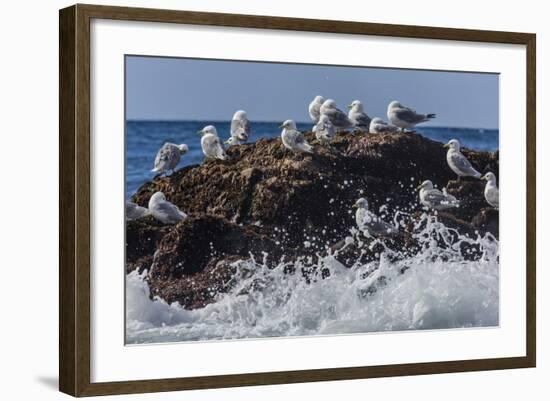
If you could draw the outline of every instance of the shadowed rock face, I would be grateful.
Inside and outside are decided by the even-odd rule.
[[[153,256],[161,239],[170,231],[170,226],[166,226],[156,220],[151,216],[147,216],[140,219],[126,222],[126,272],[128,273],[136,269],[141,273],[144,269],[148,269],[151,265]]]
[[[440,188],[444,187],[461,201],[461,207],[441,213],[441,218],[463,233],[474,235],[476,230],[489,231],[498,236],[498,212],[488,206],[483,195],[484,182],[474,179],[462,179],[459,183],[446,162],[446,150],[442,144],[413,133],[381,134],[359,134],[339,133],[330,147],[316,146],[314,155],[294,155],[283,147],[279,139],[262,139],[254,143],[230,147],[227,151],[231,159],[227,161],[210,161],[198,166],[186,167],[167,177],[158,178],[142,186],[131,200],[145,207],[155,191],[163,191],[168,200],[190,215],[189,219],[172,226],[164,226],[150,217],[127,223],[127,271],[152,267],[148,276],[152,294],[160,296],[169,302],[177,301],[188,307],[200,307],[212,301],[205,288],[214,287],[224,290],[223,278],[228,278],[232,269],[228,261],[250,256],[262,260],[264,251],[269,254],[268,263],[277,263],[283,255],[287,258],[315,254],[343,240],[355,223],[352,205],[360,196],[368,198],[372,210],[377,212],[382,205],[386,205],[388,215],[392,216],[396,210],[413,213],[420,211],[416,186],[427,178]],[[498,177],[498,153],[474,152],[464,148],[463,152],[481,174],[492,170]],[[397,242],[407,244],[408,239],[405,233]],[[313,143],[313,135],[309,132],[305,137]]]

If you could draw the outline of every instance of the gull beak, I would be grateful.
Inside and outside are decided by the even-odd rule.
[[[354,106],[351,104],[347,105],[348,108],[350,109]]]
[[[448,144],[449,143],[443,145],[444,148],[448,148],[451,146]]]
[[[284,124],[282,124],[277,128],[284,128]]]
[[[200,130],[196,132],[198,135],[202,135],[203,134],[203,130]]]
[[[416,190],[420,190],[422,188],[422,184],[421,184],[417,186],[416,189]]]
[[[355,208],[359,208],[358,207],[357,203],[356,203],[352,205],[352,208],[357,209]]]

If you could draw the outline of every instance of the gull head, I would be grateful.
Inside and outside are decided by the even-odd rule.
[[[209,134],[218,135],[217,132],[216,128],[212,125],[207,125],[209,126],[205,126],[203,129],[198,131],[197,133],[201,135]]]
[[[245,134],[247,133],[241,132],[237,135],[237,139],[240,141],[247,141],[248,139],[248,135]]]
[[[318,95],[314,98],[314,102],[320,104],[322,104],[324,101],[325,100],[323,96],[319,95]]]
[[[371,123],[378,124],[384,124],[384,120],[382,118],[376,117],[371,120]]]
[[[224,144],[231,146],[232,145],[237,145],[239,139],[237,137],[231,136],[229,139],[224,142]]]
[[[396,108],[402,108],[401,102],[393,100],[388,106],[388,110]]]
[[[180,152],[181,155],[182,153],[182,155],[187,153],[189,149],[188,147],[189,146],[185,144],[182,144],[178,145],[178,148]]]
[[[246,119],[247,117],[247,115],[245,111],[243,110],[237,110],[233,116],[233,120],[237,120]]]
[[[328,99],[323,102],[322,106],[326,108],[336,108],[336,102],[332,99]]]
[[[368,200],[364,198],[359,198],[355,203],[353,206],[355,208],[364,209],[368,210],[369,206]]]
[[[165,201],[166,199],[166,198],[163,192],[159,191],[157,192],[155,192],[151,197],[149,201],[149,207],[159,202]]]
[[[285,121],[279,126],[279,128],[290,129],[296,130],[297,129],[296,125],[294,121],[290,119],[289,119]]]
[[[358,100],[354,100],[351,104],[348,105],[348,108],[351,109],[361,112],[363,111],[363,106],[362,102]]]
[[[459,151],[460,149],[460,142],[456,139],[451,139],[448,143],[443,146],[446,148],[448,148],[454,151]]]
[[[493,184],[496,184],[496,177],[494,173],[490,172],[487,172],[482,178],[481,176],[481,180],[484,180],[489,182]]]
[[[433,184],[430,180],[426,180],[420,184],[417,188],[417,190],[429,190],[433,189]]]

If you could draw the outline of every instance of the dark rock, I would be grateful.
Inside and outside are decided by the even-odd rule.
[[[265,229],[255,226],[241,226],[230,222],[220,216],[202,215],[198,217],[191,217],[179,223],[160,241],[152,259],[151,269],[148,276],[149,285],[153,294],[158,295],[169,302],[177,301],[184,305],[197,304],[213,298],[207,294],[225,290],[223,282],[228,279],[228,272],[232,271],[226,262],[232,260],[253,257],[257,260],[273,266],[279,262],[283,256],[295,255],[298,251],[288,247],[284,249],[277,241],[269,237]],[[192,296],[193,288],[189,283],[199,283],[195,289],[198,293]],[[210,288],[210,291],[201,290],[201,282],[206,283],[203,288]]]
[[[280,139],[261,139],[254,143],[229,147],[227,151],[231,159],[225,161],[211,161],[183,168],[168,177],[160,177],[143,185],[133,197],[132,201],[145,206],[154,192],[163,191],[168,199],[192,217],[172,226],[164,226],[149,218],[127,223],[127,271],[153,266],[149,273],[149,281],[153,295],[158,295],[170,302],[177,301],[188,307],[196,307],[212,301],[205,290],[215,281],[213,274],[226,279],[231,271],[226,261],[252,256],[262,259],[264,251],[269,254],[269,263],[276,263],[283,255],[288,258],[326,253],[328,249],[342,243],[355,223],[352,205],[360,196],[368,198],[372,211],[389,220],[397,210],[413,215],[407,218],[413,222],[423,212],[418,200],[417,184],[429,178],[439,189],[444,187],[461,201],[461,207],[437,214],[441,221],[463,234],[475,237],[476,231],[498,234],[498,213],[487,207],[483,194],[484,182],[476,179],[463,179],[459,182],[447,164],[444,145],[415,133],[378,134],[338,133],[330,147],[316,146],[313,155],[294,155],[282,146]],[[479,172],[493,171],[498,177],[498,153],[462,150]],[[338,255],[340,261],[349,266],[357,257],[372,258],[377,249],[368,252],[350,247]],[[405,230],[401,235],[385,242],[391,246],[415,252],[415,244]],[[221,283],[215,282],[220,291],[228,290]],[[307,133],[306,137],[313,143],[313,133]]]
[[[177,302],[189,309],[201,308],[213,302],[215,297],[226,292],[234,286],[235,282],[234,277],[237,269],[231,264],[243,258],[240,256],[226,256],[222,258],[217,257],[210,260],[203,270],[195,274],[183,276],[176,280],[161,280],[156,276],[153,275],[148,278],[152,296],[159,296],[169,303]]]
[[[170,230],[172,226],[165,226],[151,216],[147,216],[137,220],[126,221],[126,271],[129,272],[137,268],[140,272],[144,269],[148,269],[152,261],[152,257],[156,250],[159,242]]]
[[[480,210],[488,205],[485,199],[484,194],[485,182],[474,178],[464,178],[459,181],[455,180],[449,181],[446,187],[449,194],[455,196],[460,202],[460,207],[446,211],[461,219],[467,221],[471,221],[473,218]]]
[[[473,227],[474,227],[481,232],[489,232],[497,238],[499,237],[499,214],[497,209],[490,207],[486,207],[481,209],[477,215],[473,217],[472,223]]]

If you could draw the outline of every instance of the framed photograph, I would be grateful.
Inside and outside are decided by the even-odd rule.
[[[534,367],[536,359],[535,276],[535,34],[85,5],[76,5],[60,11],[60,391],[76,396],[132,393]]]

